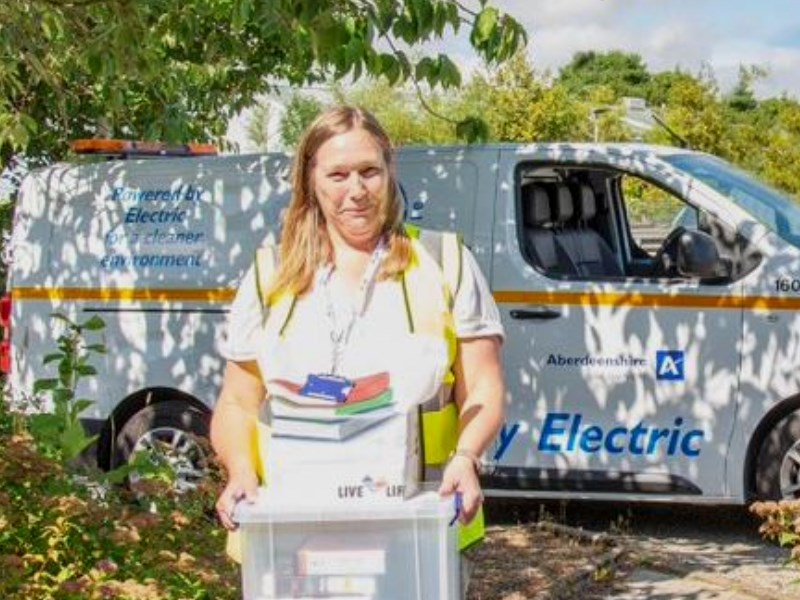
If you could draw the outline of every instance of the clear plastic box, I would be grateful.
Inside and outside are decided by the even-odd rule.
[[[306,502],[292,502],[272,496],[261,488],[256,504],[239,504],[234,515],[241,527],[243,599],[250,600],[297,598],[327,598],[385,600],[457,600],[460,596],[460,568],[456,525],[449,526],[455,512],[452,499],[441,499],[436,492],[423,492],[411,498],[391,503],[340,505],[329,507],[314,507]]]

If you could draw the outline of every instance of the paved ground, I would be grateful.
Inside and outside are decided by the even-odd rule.
[[[687,598],[693,600],[800,599],[800,570],[784,565],[789,552],[763,540],[758,533],[759,522],[742,507],[690,507],[679,505],[653,505],[645,506],[625,504],[572,502],[511,508],[508,518],[515,519],[549,518],[572,527],[612,534],[631,549],[633,569],[609,597],[626,600]]]
[[[670,506],[631,509],[631,525],[622,537],[631,542],[645,562],[645,567],[650,561],[657,572],[666,577],[652,577],[651,588],[646,596],[629,595],[622,598],[660,597],[727,598],[800,598],[800,571],[785,564],[788,551],[762,539],[758,532],[759,521],[753,517],[742,507],[698,507]],[[646,569],[642,568],[631,577],[631,595],[647,587]],[[691,588],[695,590],[694,595],[688,593]]]

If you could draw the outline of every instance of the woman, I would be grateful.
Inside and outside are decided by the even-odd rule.
[[[308,128],[298,148],[293,173],[293,194],[283,227],[278,266],[262,295],[272,306],[287,294],[293,297],[290,327],[265,327],[254,268],[244,277],[231,311],[228,342],[222,353],[228,358],[222,389],[211,423],[211,442],[227,471],[228,481],[216,504],[219,516],[226,529],[236,528],[230,516],[236,501],[253,498],[259,483],[251,450],[255,422],[273,379],[297,379],[313,373],[335,373],[353,377],[382,370],[391,371],[396,396],[411,404],[424,402],[440,388],[445,371],[451,367],[455,377],[454,394],[459,416],[457,449],[442,473],[441,494],[462,493],[461,522],[468,523],[479,509],[483,499],[477,475],[478,458],[496,436],[503,419],[503,387],[499,353],[503,334],[496,307],[473,257],[463,248],[463,277],[452,308],[458,347],[452,366],[443,337],[406,331],[402,279],[412,266],[429,260],[404,229],[393,152],[387,135],[372,115],[358,108],[338,107],[321,114]]]

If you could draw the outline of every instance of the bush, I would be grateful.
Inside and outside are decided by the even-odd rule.
[[[800,567],[800,500],[782,500],[780,501],[772,501],[756,502],[750,507],[750,511],[764,521],[758,531],[767,539],[777,542],[780,546],[792,548],[789,559],[796,567]]]
[[[66,600],[115,598],[144,600],[179,599],[232,599],[240,597],[238,568],[225,554],[225,534],[213,515],[213,505],[219,489],[219,477],[214,477],[196,490],[177,497],[169,484],[156,479],[144,480],[136,491],[106,486],[73,476],[61,464],[38,453],[30,437],[12,434],[6,424],[11,420],[4,402],[0,402],[0,573],[0,597],[7,600],[52,599]]]

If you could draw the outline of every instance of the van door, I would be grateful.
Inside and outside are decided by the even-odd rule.
[[[741,328],[741,286],[730,271],[732,259],[723,237],[733,235],[717,208],[691,190],[690,180],[665,172],[653,157],[634,160],[600,152],[574,151],[562,145],[556,151],[541,147],[503,157],[494,231],[492,286],[506,326],[505,371],[510,398],[505,426],[494,451],[495,469],[486,486],[496,493],[575,493],[638,497],[653,493],[691,501],[700,495],[716,499],[728,498],[724,467],[735,416]],[[698,236],[712,239],[721,254],[714,275],[701,278],[681,275],[675,268],[681,231],[704,229]]]
[[[488,243],[488,237],[491,232],[488,225],[476,228],[476,198],[487,199],[481,205],[491,211],[494,205],[496,174],[487,161],[497,155],[497,151],[489,152],[481,148],[403,148],[398,153],[398,178],[405,205],[405,221],[424,228],[457,232],[464,236],[464,241],[482,261],[479,255],[489,256],[482,251],[476,253],[476,244],[483,250]],[[490,213],[487,223],[492,222]],[[483,235],[483,240],[475,237]]]

